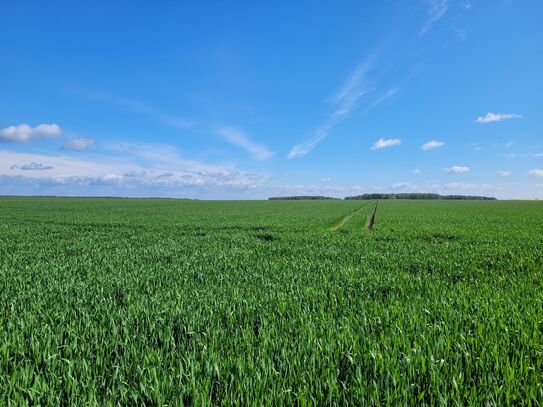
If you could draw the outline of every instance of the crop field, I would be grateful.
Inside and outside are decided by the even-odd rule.
[[[193,201],[158,199],[0,198],[0,405],[47,405],[378,405],[543,405],[543,203],[532,201],[378,201],[309,201]]]

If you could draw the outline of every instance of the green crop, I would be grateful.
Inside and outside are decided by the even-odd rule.
[[[285,405],[539,405],[543,403],[543,204],[539,202],[413,201],[379,201],[372,230],[367,227],[376,201],[309,201],[223,202],[138,199],[0,198],[0,404],[5,405]]]

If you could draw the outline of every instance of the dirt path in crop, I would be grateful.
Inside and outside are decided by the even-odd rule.
[[[330,230],[332,231],[336,231],[342,228],[346,223],[369,205],[369,203],[366,203],[357,209],[343,217],[338,222],[331,226]]]
[[[367,225],[367,229],[371,231],[373,228],[375,223],[375,219],[378,205],[378,200],[377,202],[376,200],[375,205],[368,219]]]

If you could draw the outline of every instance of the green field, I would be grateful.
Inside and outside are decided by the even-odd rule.
[[[366,226],[376,201],[287,201],[221,202],[150,199],[0,198],[0,405],[14,404],[225,405],[429,404],[460,405],[509,404],[542,405],[543,396],[543,202],[415,201],[379,201],[373,231]]]

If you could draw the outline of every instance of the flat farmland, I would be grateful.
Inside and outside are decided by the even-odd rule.
[[[85,405],[282,405],[375,405],[390,404],[428,405],[541,404],[543,400],[543,202],[530,201],[193,201],[161,199],[0,198],[0,404]],[[375,217],[372,229],[367,228],[374,211]]]

